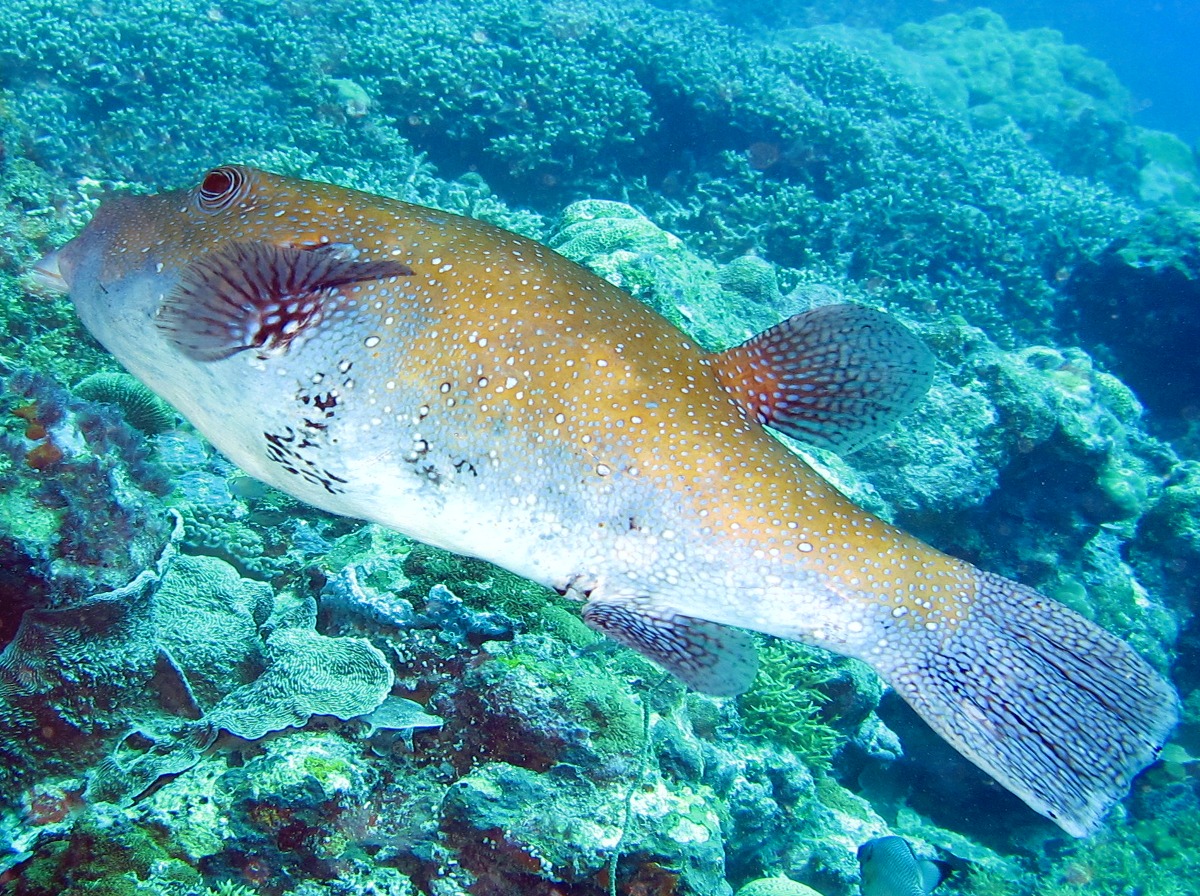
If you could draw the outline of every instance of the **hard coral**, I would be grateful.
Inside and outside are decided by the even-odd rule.
[[[99,372],[86,377],[73,388],[76,395],[87,400],[113,404],[119,408],[130,425],[149,435],[165,432],[175,427],[177,419],[175,411],[148,388],[130,374],[115,372]]]
[[[365,640],[348,638],[330,638],[304,628],[280,628],[268,638],[265,645],[267,666],[261,677],[223,697],[205,717],[208,722],[246,739],[258,739],[270,732],[305,724],[312,715],[326,715],[348,719],[369,713],[381,704],[390,690],[395,677],[384,655]]]

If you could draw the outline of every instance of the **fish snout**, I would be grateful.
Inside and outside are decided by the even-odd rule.
[[[64,294],[68,292],[69,288],[60,266],[60,250],[55,250],[46,255],[36,263],[30,271],[30,278],[33,283],[46,290],[56,293]]]

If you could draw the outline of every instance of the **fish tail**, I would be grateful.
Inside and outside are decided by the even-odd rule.
[[[956,624],[910,629],[918,649],[897,662],[878,664],[890,683],[938,733],[1022,800],[1076,837],[1096,831],[1110,806],[1125,796],[1134,777],[1157,757],[1179,714],[1175,690],[1123,641],[1062,605],[1002,576],[976,570],[977,592]]]

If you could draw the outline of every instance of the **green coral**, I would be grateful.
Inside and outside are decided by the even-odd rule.
[[[592,742],[601,753],[623,756],[634,756],[642,749],[646,735],[641,708],[631,700],[629,689],[618,679],[609,675],[573,670],[562,683],[565,688],[565,700],[572,718],[580,720],[593,734]]]
[[[723,290],[733,294],[735,302],[740,304],[739,300],[770,308],[777,307],[782,299],[774,266],[763,259],[753,255],[744,255],[732,260],[722,267],[718,274],[718,282]]]
[[[120,372],[98,372],[85,378],[74,387],[75,394],[83,399],[117,405],[128,423],[146,434],[153,435],[173,429],[177,423],[177,415],[174,409],[133,376]]]
[[[751,689],[737,699],[745,727],[750,736],[796,752],[813,769],[827,770],[831,768],[834,754],[842,742],[840,735],[821,718],[821,709],[829,700],[817,687],[828,679],[815,650],[790,642],[772,642],[760,648],[758,675]]]
[[[488,177],[514,179],[542,189],[569,175],[611,168],[618,155],[631,152],[636,140],[652,128],[652,99],[638,84],[638,72],[589,45],[598,21],[611,17],[603,7],[584,11],[548,3],[492,1],[471,3],[467,16],[459,3],[422,4],[408,11],[400,39],[389,26],[390,10],[383,4],[358,4],[359,14],[379,36],[348,45],[347,67],[363,74],[363,83],[378,93],[381,112],[395,117],[417,144],[436,152],[471,153],[485,168]],[[584,84],[592,98],[584,101]]]
[[[273,604],[271,589],[264,583],[242,578],[232,566],[212,557],[181,555],[175,559],[156,595],[153,605],[153,617],[160,645],[168,651],[192,684],[193,693],[203,707],[213,706],[225,695],[255,678],[262,670],[265,658],[257,627],[267,618]]]
[[[806,885],[794,881],[784,876],[768,878],[762,878],[748,883],[737,891],[736,896],[821,896],[816,891]]]
[[[590,199],[572,203],[563,210],[557,229],[549,244],[563,255],[582,264],[588,264],[600,256],[623,250],[634,253],[647,253],[658,254],[677,250],[681,244],[678,238],[660,229],[642,214],[624,203],[606,200]]]

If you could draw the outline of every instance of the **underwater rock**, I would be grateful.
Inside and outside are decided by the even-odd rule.
[[[433,704],[438,714],[446,717],[446,734],[455,738],[461,747],[451,761],[464,772],[476,763],[493,759],[543,773],[562,761],[590,769],[593,778],[623,774],[635,760],[636,751],[619,756],[615,766],[604,760],[591,735],[613,737],[620,731],[635,737],[640,748],[641,713],[619,713],[622,705],[605,693],[624,689],[620,683],[570,659],[563,648],[543,638],[519,635],[514,642],[497,645],[496,655],[467,668],[458,679],[441,689]],[[636,714],[636,724],[629,719]]]
[[[780,872],[830,893],[848,893],[857,877],[857,864],[854,859],[857,838],[882,827],[882,822],[865,800],[845,790],[830,777],[813,774],[794,753],[762,743],[743,744],[724,736],[707,751],[705,779],[721,799],[729,820],[724,828],[727,877],[732,881],[745,881]]]
[[[6,895],[15,896],[44,896],[48,894],[108,896],[178,892],[203,893],[200,873],[179,858],[176,844],[168,830],[149,831],[117,812],[96,812],[81,820],[59,836],[45,839],[37,845],[19,872],[4,882]]]
[[[462,600],[443,584],[439,583],[430,589],[425,602],[425,612],[418,617],[420,625],[436,629],[445,636],[456,640],[459,646],[478,645],[488,641],[512,639],[514,631],[511,621],[501,614],[483,612],[467,607]],[[413,622],[409,627],[418,627]]]
[[[262,880],[290,878],[329,882],[358,868],[369,869],[365,854],[355,847],[362,842],[379,807],[375,795],[381,773],[375,765],[361,761],[359,746],[327,731],[313,731],[264,742],[261,751],[242,766],[227,769],[215,781],[212,798],[222,807],[226,828],[215,832],[220,850],[207,855],[200,864],[209,874],[261,875]]]
[[[1149,593],[1127,564],[1102,559],[1121,552],[1120,544],[1133,538],[1140,518],[1153,503],[1175,460],[1164,447],[1146,435],[1141,404],[1128,387],[1098,366],[1084,350],[1037,345],[1005,352],[961,321],[944,323],[930,338],[941,357],[953,366],[945,379],[940,377],[908,425],[854,454],[853,464],[866,472],[898,524],[944,549],[1020,578],[1131,640],[1153,661],[1164,661],[1164,645],[1174,639],[1163,609],[1172,592]]]
[[[1150,411],[1156,428],[1169,438],[1186,435],[1191,421],[1200,413],[1200,401],[1195,386],[1200,379],[1200,357],[1194,350],[1200,336],[1200,210],[1161,208],[1149,212],[1089,261],[1076,267],[1064,289],[1072,301],[1060,306],[1059,323],[1077,337],[1131,387]]]

